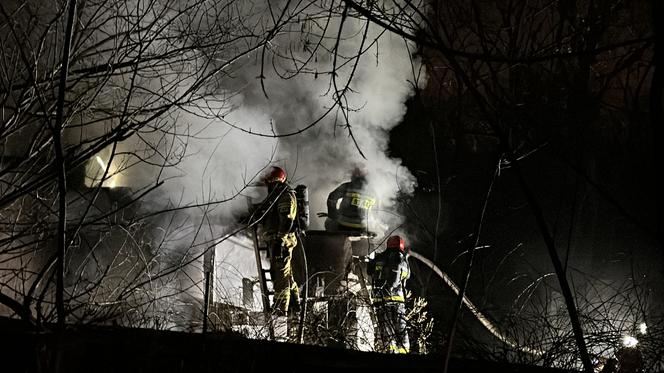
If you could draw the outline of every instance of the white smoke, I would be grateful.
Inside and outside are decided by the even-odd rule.
[[[392,210],[398,190],[409,194],[414,186],[414,177],[401,165],[401,161],[387,156],[389,130],[399,123],[405,113],[405,102],[412,93],[413,72],[418,70],[417,61],[412,61],[408,46],[403,39],[382,31],[378,26],[370,25],[359,62],[354,69],[355,60],[347,58],[358,54],[366,21],[346,19],[337,54],[337,88],[344,89],[353,69],[354,75],[342,102],[349,110],[347,123],[340,110],[335,109],[316,125],[297,135],[279,138],[276,156],[277,163],[286,169],[292,184],[304,184],[309,186],[313,228],[322,228],[322,220],[315,218],[315,213],[324,211],[328,193],[341,183],[349,180],[350,170],[359,163],[368,171],[369,187],[377,193],[381,210]],[[336,104],[330,73],[334,68],[332,55],[322,48],[311,57],[311,52],[302,50],[304,36],[294,40],[287,34],[273,43],[281,47],[276,52],[301,61],[309,60],[306,71],[315,73],[297,75],[287,80],[280,79],[276,73],[287,74],[291,68],[279,67],[265,71],[264,90],[258,78],[261,72],[260,59],[244,66],[240,78],[242,84],[240,108],[227,120],[237,127],[267,134],[284,135],[294,133],[314,122]],[[264,161],[273,149],[267,146],[249,146],[246,153],[234,153],[241,157]],[[317,35],[323,40],[322,44],[328,51],[334,48],[340,20],[335,19],[324,35]],[[253,135],[239,133],[237,139],[249,143],[257,141]],[[385,223],[396,223],[389,212],[376,215]],[[293,27],[303,30],[309,27],[305,20]],[[237,161],[232,156],[223,161],[229,165]],[[357,146],[350,135],[345,123],[349,124]],[[253,168],[265,166],[261,162]],[[283,66],[289,61],[281,60]]]
[[[387,156],[389,131],[400,122],[405,113],[405,102],[412,93],[412,71],[417,70],[404,40],[391,34],[378,35],[381,30],[375,26],[369,28],[365,47],[375,42],[360,59],[344,102],[351,110],[347,119],[358,145],[350,138],[344,118],[335,110],[312,128],[293,136],[278,138],[274,162],[286,169],[292,184],[303,184],[309,186],[312,229],[322,229],[324,219],[316,217],[316,213],[326,211],[327,194],[343,182],[348,181],[352,168],[360,163],[368,172],[369,188],[377,193],[379,212],[372,215],[380,220],[370,223],[370,229],[384,234],[396,228],[401,221],[395,211],[397,192],[411,193],[414,186],[414,178],[408,170],[401,166],[401,161]],[[300,74],[288,80],[281,80],[273,70],[265,71],[264,90],[258,77],[260,73],[260,60],[254,60],[252,64],[246,64],[233,86],[242,85],[236,104],[239,109],[224,118],[234,126],[258,133],[283,135],[296,132],[313,122],[334,105],[330,76],[325,74]],[[238,142],[234,149],[215,159],[214,163],[235,181],[236,187],[245,181],[237,178],[241,169],[248,168],[254,170],[261,168],[272,155],[275,143],[273,138],[258,137],[232,128],[233,139]],[[344,37],[337,54],[350,57],[359,51],[364,23],[350,18],[345,24]],[[252,255],[231,257],[225,254],[229,245],[225,243],[217,248],[217,256],[224,256],[224,263],[217,267],[250,268],[253,261]],[[309,71],[332,71],[332,58],[322,52],[316,62],[308,64]],[[241,286],[239,276],[233,281],[222,271],[216,271],[225,288],[239,290]],[[337,80],[341,90],[352,72],[352,63],[338,70]],[[325,43],[328,49],[332,49],[338,27],[331,27],[326,36],[333,38]],[[283,39],[274,42],[289,50],[301,47]],[[293,58],[304,60],[310,57],[308,53],[303,52]],[[243,276],[253,277],[251,271]]]
[[[343,181],[348,181],[351,169],[359,163],[368,171],[369,187],[377,193],[379,209],[387,212],[377,215],[384,225],[398,224],[393,218],[394,200],[398,191],[411,193],[415,181],[409,171],[401,166],[401,161],[387,156],[389,131],[400,122],[405,112],[405,102],[412,93],[413,71],[420,69],[405,40],[370,24],[366,39],[362,42],[366,20],[346,18],[337,51],[336,89],[343,90],[352,71],[353,77],[341,101],[348,109],[348,122],[336,105],[331,72],[334,68],[332,51],[336,45],[341,16],[334,17],[324,34],[316,34],[316,26],[311,19],[321,9],[311,8],[299,13],[300,20],[284,28],[284,32],[270,43],[266,59],[262,60],[262,48],[231,66],[233,76],[217,81],[217,98],[225,99],[223,105],[211,110],[193,109],[172,114],[179,134],[189,134],[185,140],[166,141],[161,145],[177,156],[177,165],[161,170],[140,168],[127,172],[128,183],[144,185],[153,181],[156,175],[167,181],[157,200],[183,205],[222,200],[235,195],[270,163],[277,164],[287,169],[291,183],[308,185],[310,191],[312,228],[322,228],[322,220],[315,217],[316,212],[324,212],[327,194]],[[216,213],[226,218],[247,208],[243,197],[215,209]],[[245,10],[250,20],[257,19],[264,24],[269,12],[254,5]],[[310,128],[296,135],[282,137],[299,131],[317,120],[329,110],[329,114]],[[290,75],[296,67],[301,67],[303,72],[285,80],[278,75]],[[356,67],[354,58],[363,43],[364,49]],[[256,196],[256,190],[250,189],[243,192]],[[311,46],[321,40],[321,46],[316,50]],[[347,122],[357,144],[350,138]],[[293,61],[308,61],[304,67]],[[211,113],[224,112],[213,119]]]
[[[120,145],[118,151],[137,154],[154,164],[128,168],[113,180],[115,184],[136,187],[148,185],[157,179],[166,181],[154,201],[158,204],[187,205],[227,199],[241,191],[254,195],[256,191],[242,189],[271,162],[287,169],[291,183],[306,184],[310,191],[312,214],[324,210],[327,193],[348,179],[352,167],[360,163],[368,171],[369,187],[377,192],[381,209],[392,209],[397,191],[412,192],[414,178],[399,160],[387,156],[389,130],[399,123],[405,112],[405,102],[412,93],[413,71],[420,71],[418,60],[412,61],[411,46],[401,38],[386,32],[379,26],[370,24],[364,39],[366,20],[347,17],[343,22],[338,12],[327,20],[329,2],[316,2],[282,11],[287,2],[256,3],[240,2],[223,9],[221,1],[217,8],[177,15],[192,25],[196,24],[200,33],[218,26],[225,15],[240,25],[253,25],[251,31],[258,33],[272,29],[275,15],[284,14],[291,19],[264,48],[229,44],[227,48],[204,53],[187,52],[174,67],[166,65],[133,82],[148,91],[159,92],[173,99],[189,89],[205,74],[223,66],[206,84],[197,88],[198,106],[184,105],[167,113],[161,123],[168,123],[166,136],[162,131],[142,131]],[[227,217],[247,207],[242,197],[216,209],[216,214]],[[140,107],[154,99],[144,95],[134,95],[129,107]],[[132,162],[117,156],[108,169],[122,170]],[[151,43],[153,51],[162,51],[174,47],[157,41]],[[111,86],[129,85],[129,77],[121,76]],[[183,8],[194,5],[194,0],[180,0],[173,3]],[[340,111],[335,90],[344,91],[339,103],[349,110]],[[92,162],[91,168],[99,172],[97,162]],[[237,50],[253,50],[245,55]],[[103,162],[107,162],[108,154],[102,154]],[[314,228],[322,225],[314,218]],[[122,106],[110,101],[107,106]],[[257,39],[250,39],[248,43],[259,43]],[[169,165],[162,169],[159,164]]]

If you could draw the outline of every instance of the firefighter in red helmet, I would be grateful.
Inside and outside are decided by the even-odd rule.
[[[295,193],[286,181],[286,173],[282,168],[274,166],[265,176],[263,180],[268,188],[268,196],[262,205],[268,209],[263,220],[263,238],[268,245],[271,263],[270,270],[274,291],[274,311],[280,316],[287,316],[288,310],[296,307],[299,300],[299,290],[294,278],[291,263],[293,250],[297,244],[296,228],[294,223],[297,215],[297,205]]]
[[[388,238],[386,250],[376,255],[376,257],[368,263],[367,271],[372,277],[372,295],[378,321],[379,337],[379,348],[386,352],[392,353],[405,354],[409,352],[409,340],[407,331],[405,302],[406,288],[406,282],[410,276],[410,269],[404,240],[401,236],[395,235]]]

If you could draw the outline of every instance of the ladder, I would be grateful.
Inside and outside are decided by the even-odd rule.
[[[269,337],[274,340],[274,329],[271,317],[270,295],[274,295],[274,289],[270,271],[270,267],[264,269],[261,253],[263,253],[266,258],[270,258],[269,248],[265,246],[261,246],[258,237],[258,228],[253,226],[252,233],[253,233],[254,249],[256,261],[256,265],[261,291],[261,296],[265,321],[268,328]]]

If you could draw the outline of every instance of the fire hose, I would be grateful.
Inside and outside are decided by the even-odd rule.
[[[497,326],[496,326],[485,316],[481,312],[471,301],[465,294],[462,299],[463,303],[483,326],[488,331],[498,339],[511,347],[516,348],[524,352],[536,355],[541,355],[544,353],[541,350],[520,346],[515,341],[501,333]],[[429,259],[414,251],[410,250],[409,255],[426,265],[433,270],[454,293],[458,296],[460,292],[459,288],[449,276],[445,273]]]

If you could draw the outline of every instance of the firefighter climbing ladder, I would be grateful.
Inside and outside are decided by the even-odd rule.
[[[268,328],[269,335],[272,340],[274,337],[274,329],[271,320],[271,313],[270,296],[274,294],[274,289],[270,271],[270,267],[264,268],[261,253],[264,253],[265,257],[269,259],[269,251],[268,247],[260,245],[260,241],[258,237],[258,230],[256,226],[252,229],[254,244],[254,249],[259,282],[261,290],[261,296],[265,321]]]

